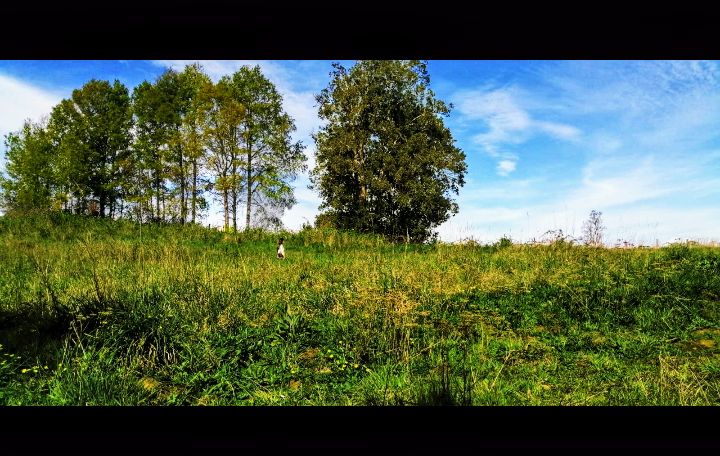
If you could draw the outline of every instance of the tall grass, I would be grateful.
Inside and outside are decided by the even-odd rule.
[[[559,241],[547,246],[514,245],[507,241],[485,246],[476,244],[392,245],[375,236],[311,228],[298,233],[270,233],[259,230],[227,234],[199,226],[146,225],[57,214],[0,220],[0,404],[180,404],[184,405],[247,404],[318,405],[573,405],[712,405],[720,403],[720,320],[720,249],[683,243],[658,249],[610,249],[582,247]],[[285,237],[287,259],[275,259],[276,238]]]

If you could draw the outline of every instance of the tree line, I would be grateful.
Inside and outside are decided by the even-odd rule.
[[[168,69],[152,83],[145,81],[130,92],[120,81],[91,80],[53,108],[50,115],[36,122],[26,120],[21,130],[5,136],[7,178],[0,179],[2,202],[7,212],[58,211],[89,213],[103,217],[126,217],[142,220],[195,223],[209,207],[208,195],[222,203],[225,225],[238,228],[238,213],[244,208],[246,212],[245,225],[278,226],[283,211],[295,203],[290,182],[307,167],[302,143],[290,141],[295,121],[282,109],[282,97],[258,67],[244,67],[214,84],[199,64],[191,64],[181,72]]]
[[[208,206],[207,194],[223,204],[225,225],[237,228],[238,209],[245,209],[245,225],[281,226],[280,215],[296,203],[291,182],[307,169],[303,143],[290,141],[295,122],[282,108],[282,97],[258,68],[244,67],[214,84],[199,65],[193,63],[180,72],[168,69],[153,83],[143,82],[130,94],[122,83],[92,80],[54,108],[49,117],[38,122],[26,121],[21,131],[6,136],[7,177],[0,176],[0,196],[6,211],[63,210],[115,217],[195,223]],[[310,172],[311,186],[323,200],[315,225],[381,234],[390,239],[423,242],[433,237],[435,228],[459,210],[452,197],[464,184],[465,158],[443,121],[454,107],[437,99],[431,89],[426,61],[415,60],[360,60],[348,69],[334,62],[329,85],[316,96],[319,118],[325,121],[314,137],[317,166]]]

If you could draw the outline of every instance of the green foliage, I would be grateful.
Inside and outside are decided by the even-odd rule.
[[[7,213],[13,213],[44,212],[56,209],[57,174],[54,164],[54,153],[51,140],[45,129],[46,121],[36,123],[26,120],[22,128],[18,133],[10,134],[5,137],[7,179],[0,174],[0,203]]]
[[[47,128],[53,142],[56,174],[60,192],[66,199],[72,197],[76,199],[75,207],[83,211],[88,210],[102,216],[114,216],[117,204],[122,197],[131,166],[130,155],[131,129],[133,125],[131,100],[126,87],[117,80],[112,85],[108,82],[92,79],[80,89],[73,90],[71,99],[65,99],[53,109]]]
[[[512,241],[510,238],[502,237],[498,242],[493,245],[497,249],[504,249],[509,247],[513,245]]]
[[[337,228],[382,234],[392,240],[402,239],[422,242],[430,238],[432,230],[458,211],[458,205],[449,198],[463,186],[466,167],[464,153],[453,145],[454,141],[442,118],[448,116],[452,107],[437,99],[429,88],[430,79],[424,61],[366,61],[359,61],[349,70],[336,63],[329,86],[316,97],[319,107],[319,116],[328,122],[314,137],[317,148],[317,166],[312,172],[313,188],[317,190],[323,200],[322,209],[326,209]]]

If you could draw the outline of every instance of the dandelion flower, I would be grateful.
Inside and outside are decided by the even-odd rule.
[[[366,368],[366,372],[368,372],[368,373],[372,371],[368,368]]]
[[[48,367],[47,365],[43,367],[45,368],[43,369],[46,369],[47,371]]]
[[[360,366],[358,364],[354,364],[354,368],[358,368]]]
[[[21,372],[24,374],[25,373],[30,369],[23,369]]]
[[[291,370],[291,374],[295,374],[297,372],[295,370]]]
[[[62,363],[60,363],[59,362],[58,367],[62,367]]]
[[[331,353],[331,351],[332,350],[328,349],[328,353]]]
[[[332,354],[328,357],[332,358],[335,356]]]

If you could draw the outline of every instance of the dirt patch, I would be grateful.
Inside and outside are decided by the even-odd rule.
[[[696,341],[684,341],[678,342],[679,346],[684,350],[688,351],[703,350],[716,347],[718,343],[713,340],[709,339],[701,339]]]
[[[298,355],[298,359],[302,360],[303,361],[309,361],[317,357],[321,352],[319,349],[315,348],[311,348]]]
[[[591,341],[594,345],[601,345],[607,342],[608,338],[604,336],[601,332],[597,331],[591,331],[584,336]]]
[[[161,384],[162,383],[152,378],[144,378],[139,382],[141,386],[147,390],[152,390],[160,386]]]
[[[700,329],[702,330],[698,330],[691,333],[694,336],[699,336],[707,334],[712,335],[720,335],[720,330],[710,329]]]

